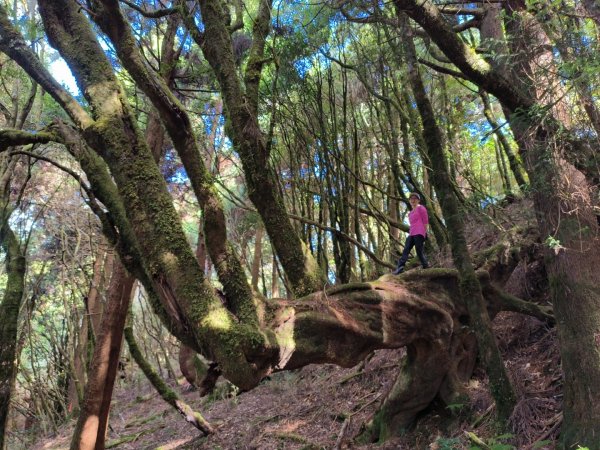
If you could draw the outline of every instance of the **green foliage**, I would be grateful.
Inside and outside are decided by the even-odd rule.
[[[465,404],[463,403],[453,403],[455,404],[450,404],[446,406],[446,410],[447,409],[453,414],[455,414],[461,411],[465,406]]]
[[[458,450],[463,448],[462,443],[460,439],[455,437],[456,438],[438,438],[435,443],[439,450]]]
[[[511,434],[504,434],[494,437],[488,438],[486,441],[478,437],[472,432],[467,432],[468,436],[473,443],[469,448],[469,450],[514,450],[517,448],[513,445],[506,442],[511,439],[515,436]]]
[[[560,240],[552,236],[548,236],[544,242],[546,246],[553,250],[556,254],[557,253],[562,249],[564,248],[561,244]]]

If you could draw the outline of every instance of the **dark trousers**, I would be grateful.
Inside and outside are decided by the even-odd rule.
[[[405,244],[404,250],[401,257],[398,261],[397,267],[395,273],[401,273],[404,269],[404,267],[408,259],[411,250],[415,246],[417,255],[424,269],[428,267],[428,262],[425,256],[423,251],[425,239],[424,235],[413,235],[407,237]]]

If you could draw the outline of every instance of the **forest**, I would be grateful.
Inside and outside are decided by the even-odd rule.
[[[288,0],[0,0],[0,377],[0,450],[40,448],[255,448],[600,449],[600,3],[596,0]],[[407,238],[414,197],[428,210],[427,269],[411,258],[402,274],[393,273]],[[152,419],[164,436],[172,423],[182,424],[170,437],[194,436],[170,447],[149,429],[127,437],[120,424],[151,397],[127,426],[140,427]],[[263,403],[287,400],[278,415],[252,417]],[[333,419],[300,413],[315,397]],[[322,435],[313,430],[331,419],[331,429]],[[62,434],[61,445],[39,443]],[[285,427],[272,432],[290,407]],[[246,427],[255,435],[232,435]]]

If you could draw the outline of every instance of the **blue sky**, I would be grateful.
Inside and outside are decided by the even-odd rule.
[[[62,58],[59,58],[50,65],[49,70],[53,77],[61,84],[68,89],[71,94],[75,95],[79,95],[79,90],[76,83],[75,79],[72,74],[66,63]]]

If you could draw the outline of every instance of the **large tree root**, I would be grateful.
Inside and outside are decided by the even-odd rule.
[[[407,357],[404,361],[399,376],[367,429],[371,441],[384,441],[391,436],[396,435],[404,430],[411,424],[418,413],[426,408],[437,395],[450,367],[448,339],[441,339],[436,341],[418,340],[407,347]]]

